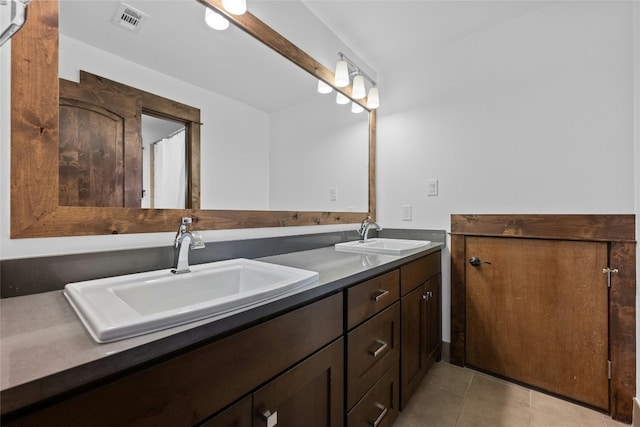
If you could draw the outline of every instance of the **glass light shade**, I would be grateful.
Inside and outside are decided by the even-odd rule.
[[[364,109],[362,106],[355,102],[352,102],[351,111],[353,113],[361,113],[365,110]]]
[[[361,99],[365,97],[366,93],[364,78],[362,75],[356,75],[353,80],[352,97],[354,99]]]
[[[345,60],[339,60],[336,65],[334,82],[335,86],[340,87],[345,87],[349,85],[349,78],[348,65]]]
[[[242,15],[247,11],[247,7],[246,0],[222,0],[222,4],[225,9],[231,14],[236,15]]]
[[[374,87],[370,88],[368,93],[367,102],[367,108],[372,109],[376,109],[380,106],[379,97],[379,93],[378,89],[375,85]]]
[[[205,8],[205,21],[207,25],[216,30],[220,30],[221,31],[227,29],[229,26],[229,21],[224,17],[215,11],[209,8]]]
[[[333,89],[332,87],[325,82],[321,80],[318,80],[318,84],[317,89],[318,93],[325,94],[331,93]]]
[[[336,101],[337,104],[342,104],[340,105],[348,104],[350,101],[350,99],[346,96],[340,92],[337,92]]]

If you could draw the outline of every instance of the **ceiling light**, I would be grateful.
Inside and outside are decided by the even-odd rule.
[[[340,92],[337,92],[336,101],[337,104],[342,104],[340,105],[348,104],[350,101],[350,99],[346,96]]]
[[[380,105],[379,96],[379,92],[377,86],[372,86],[369,90],[367,98],[367,108],[372,109],[377,109]]]
[[[322,94],[327,94],[332,92],[333,88],[328,84],[322,80],[318,79],[318,82],[317,91]]]
[[[229,26],[229,21],[224,17],[217,12],[209,8],[205,8],[205,21],[207,25],[216,30],[226,30]]]
[[[360,113],[364,111],[364,108],[359,104],[355,102],[352,102],[351,111],[353,113]]]
[[[246,0],[222,0],[222,6],[231,14],[236,15],[240,15],[244,14],[247,10]]]
[[[380,104],[379,99],[379,94],[376,82],[342,52],[338,52],[339,59],[337,62],[334,77],[334,87],[339,88],[350,86],[350,76],[355,76],[351,88],[350,99],[339,92],[335,101],[340,104],[345,104],[349,102],[349,99],[354,100],[364,99],[367,93],[366,82],[368,81],[370,85],[367,98],[366,109],[372,110],[378,108]],[[329,89],[321,88],[322,83],[318,82],[318,91],[321,93],[330,93],[321,91]],[[360,104],[359,108],[364,108]]]
[[[334,82],[335,86],[340,87],[345,87],[349,85],[349,74],[347,61],[342,59],[337,62],[335,72]]]
[[[353,99],[361,99],[365,97],[366,93],[364,77],[360,74],[359,74],[355,76],[353,81],[352,96]]]

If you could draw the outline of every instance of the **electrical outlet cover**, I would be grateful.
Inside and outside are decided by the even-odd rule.
[[[434,179],[431,179],[427,180],[427,195],[430,196],[437,196],[438,194],[438,180]]]

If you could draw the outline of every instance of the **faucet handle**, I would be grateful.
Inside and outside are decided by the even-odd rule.
[[[187,225],[192,223],[193,221],[194,220],[190,217],[183,217],[182,220],[182,225]]]
[[[366,228],[369,223],[368,221],[372,218],[371,217],[369,214],[367,217],[363,219],[360,225],[356,231],[362,236]]]

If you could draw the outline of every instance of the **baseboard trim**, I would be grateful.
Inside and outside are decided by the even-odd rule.
[[[445,362],[450,363],[450,343],[448,342],[444,342],[443,340],[442,345],[441,360]]]

